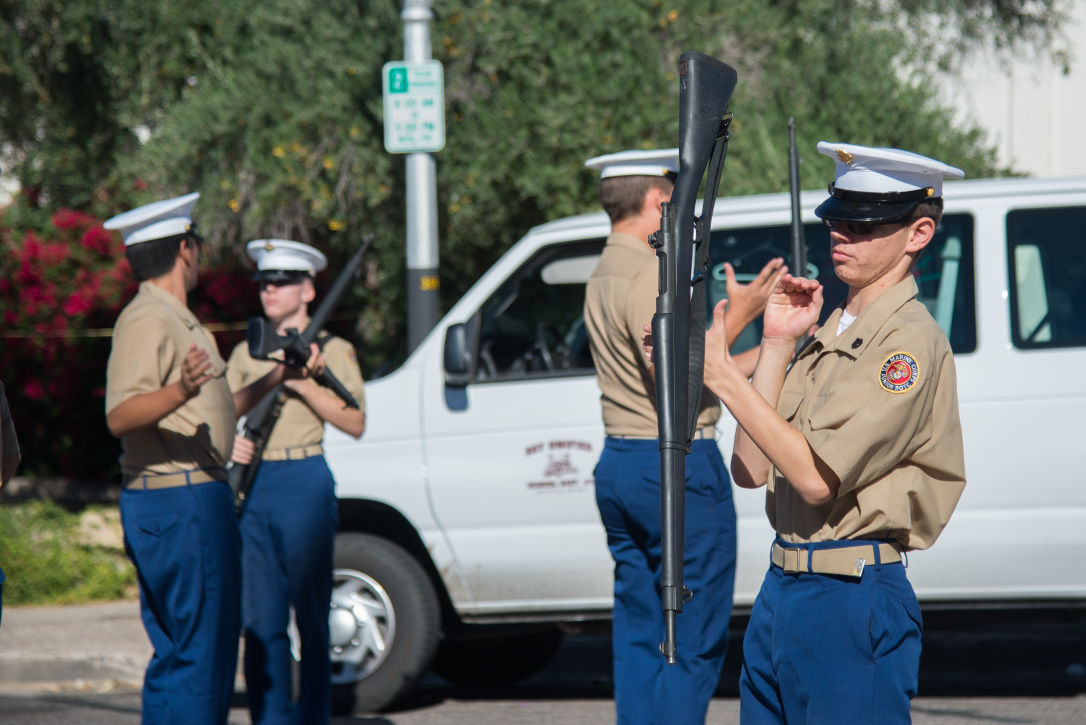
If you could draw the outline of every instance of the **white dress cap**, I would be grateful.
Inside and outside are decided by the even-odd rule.
[[[184,234],[192,229],[191,211],[199,196],[198,191],[189,194],[144,205],[115,216],[105,221],[103,225],[105,229],[120,230],[126,247],[153,240]]]
[[[677,174],[679,166],[679,148],[655,150],[632,150],[594,157],[585,162],[585,167],[600,171],[601,179],[623,176],[665,176]]]
[[[324,254],[310,245],[289,240],[275,239],[259,239],[247,243],[246,252],[256,263],[260,278],[267,277],[264,273],[285,272],[300,272],[311,275],[326,268],[327,260]]]
[[[899,149],[870,147],[822,141],[816,145],[819,152],[834,159],[836,163],[835,187],[839,189],[868,193],[907,192],[926,188],[931,189],[930,197],[940,197],[942,193],[942,180],[947,179],[959,179],[965,176],[963,171],[934,159]]]

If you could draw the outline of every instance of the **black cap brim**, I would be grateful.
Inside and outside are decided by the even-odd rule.
[[[934,198],[934,188],[922,188],[906,191],[884,192],[864,192],[839,188],[831,182],[828,189],[830,197],[815,209],[815,215],[823,219],[860,222],[883,223],[895,221],[904,217],[914,210],[922,200]]]
[[[254,280],[271,282],[277,284],[287,284],[299,281],[304,278],[308,277],[309,273],[303,270],[261,270],[254,276]]]
[[[894,221],[905,217],[918,205],[919,201],[888,203],[843,200],[831,197],[816,208],[814,214],[820,218],[839,221],[847,221],[881,223]]]

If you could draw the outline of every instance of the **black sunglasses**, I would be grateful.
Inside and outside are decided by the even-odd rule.
[[[905,224],[903,220],[898,220],[883,222],[864,222],[823,219],[824,225],[831,230],[842,228],[846,230],[851,234],[857,236],[864,236],[872,234],[877,227],[893,225],[900,226]]]
[[[258,288],[262,290],[269,286],[280,288],[302,283],[302,277],[297,277],[295,278],[278,278],[262,279],[258,280]]]

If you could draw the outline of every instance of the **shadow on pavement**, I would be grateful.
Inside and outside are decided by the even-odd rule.
[[[1014,697],[1073,696],[1086,691],[1086,609],[1055,607],[1043,609],[1005,609],[933,610],[924,612],[925,631],[920,673],[920,694],[925,697]],[[611,699],[610,625],[603,623],[585,627],[582,631],[566,635],[552,660],[541,672],[516,685],[500,687],[466,687],[453,685],[433,673],[427,676],[413,694],[387,711],[393,713],[428,708],[449,699],[472,701],[580,699]],[[738,698],[738,682],[742,659],[742,639],[747,618],[744,614],[734,616],[728,653],[716,697]],[[342,722],[369,722],[346,719]]]

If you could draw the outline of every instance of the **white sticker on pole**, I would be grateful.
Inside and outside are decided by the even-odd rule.
[[[440,151],[445,144],[444,98],[443,87],[443,67],[438,60],[417,62],[393,61],[384,64],[382,73],[384,109],[384,142],[386,150],[391,153],[415,153]]]

